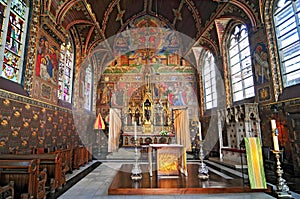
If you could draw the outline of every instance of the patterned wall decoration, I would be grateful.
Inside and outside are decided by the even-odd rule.
[[[23,152],[29,152],[36,148],[44,148],[51,151],[60,148],[74,147],[82,144],[81,138],[84,140],[89,140],[90,135],[84,127],[77,129],[78,125],[75,124],[74,117],[72,111],[26,97],[21,96],[1,90],[0,91],[0,153],[15,153],[16,151]],[[80,116],[76,115],[77,119],[87,124],[89,120],[94,118],[86,114]]]

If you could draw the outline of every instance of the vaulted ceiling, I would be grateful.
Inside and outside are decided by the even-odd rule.
[[[262,1],[252,0],[51,0],[49,1],[42,1],[42,24],[45,29],[63,38],[66,33],[71,33],[75,38],[78,47],[82,56],[86,55],[101,42],[123,31],[133,21],[140,17],[145,16],[155,17],[160,20],[172,30],[177,31],[189,37],[195,41],[195,45],[201,45],[210,48],[215,52],[219,52],[219,43],[222,39],[223,33],[227,23],[234,18],[245,22],[252,27],[255,26],[259,18],[258,3]]]

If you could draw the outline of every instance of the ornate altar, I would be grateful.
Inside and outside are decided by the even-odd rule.
[[[148,152],[149,174],[151,177],[153,174],[153,165],[157,165],[155,166],[155,170],[157,170],[157,176],[159,177],[170,176],[177,176],[181,173],[182,173],[187,176],[187,171],[186,162],[185,151],[183,145],[173,144],[151,144],[150,143]],[[155,162],[152,161],[152,157],[154,150],[156,154],[156,158]]]
[[[162,131],[168,131],[167,139],[167,143],[174,143],[175,141],[173,137],[171,125],[172,123],[170,106],[167,98],[163,98],[153,99],[152,90],[155,88],[150,88],[154,85],[150,84],[150,75],[146,73],[145,78],[147,83],[142,87],[136,90],[131,97],[129,101],[128,106],[125,110],[123,140],[123,146],[134,146],[134,129],[133,122],[136,122],[137,126],[137,133],[138,145],[148,144],[155,143],[162,143],[162,135],[159,133]]]

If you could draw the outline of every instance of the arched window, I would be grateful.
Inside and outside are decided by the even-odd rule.
[[[4,62],[0,62],[0,76],[15,82],[20,83],[21,81],[23,61],[24,57],[25,41],[27,29],[27,23],[29,8],[24,0],[0,0],[0,17],[1,39],[0,54],[3,61]]]
[[[215,61],[213,56],[211,52],[207,50],[204,56],[204,60],[203,73],[202,71],[203,77],[204,97],[205,110],[206,109],[210,109],[217,106],[217,97],[216,84],[216,80]]]
[[[88,110],[91,110],[92,102],[92,68],[90,64],[86,69],[85,71],[84,88],[84,100],[85,98],[84,108]]]
[[[241,25],[237,25],[233,28],[229,38],[228,48],[229,66],[229,71],[231,78],[231,85],[233,101],[239,101],[254,96],[254,87],[252,67],[251,60],[249,42],[248,33],[247,29],[245,25],[239,24]]]
[[[67,102],[71,103],[72,95],[73,75],[74,61],[74,57],[73,46],[69,40],[66,44],[64,42],[61,46],[61,53],[59,69],[58,86],[58,98]]]
[[[284,87],[288,87],[300,83],[300,23],[299,18],[300,4],[300,0],[291,1],[283,0],[278,0],[276,8],[274,12],[274,17],[275,31],[276,35],[279,54],[281,66],[281,72],[283,84]]]

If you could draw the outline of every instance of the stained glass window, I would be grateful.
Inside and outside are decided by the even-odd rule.
[[[2,70],[1,71],[1,77],[8,79],[15,82],[20,83],[21,79],[22,63],[24,47],[26,27],[26,22],[28,15],[28,8],[24,1],[20,0],[6,0],[8,1],[0,0],[0,11],[1,43],[1,52],[3,52],[4,57],[1,66]]]
[[[237,101],[252,97],[255,95],[254,90],[253,74],[252,67],[250,52],[248,32],[246,26],[240,24],[233,28],[229,38],[229,47],[228,51],[229,63],[229,68],[231,76],[231,83],[233,102]]]
[[[283,0],[279,0],[276,8],[274,14],[274,22],[278,48],[281,66],[281,70],[283,85],[285,87],[287,87],[298,84],[300,83],[300,19],[299,21],[300,13],[300,0],[290,1]]]
[[[86,69],[85,72],[85,78],[84,87],[85,103],[84,105],[85,109],[90,110],[91,110],[92,93],[92,68],[90,64]]]
[[[210,109],[217,106],[217,100],[216,81],[216,75],[214,58],[211,52],[210,51],[206,51],[204,59],[203,76],[204,93],[205,99],[204,97],[205,103],[205,109]]]
[[[71,103],[72,95],[73,74],[74,58],[73,47],[70,41],[68,41],[66,45],[65,43],[61,45],[61,52],[59,68],[58,87],[58,98],[67,102]]]

